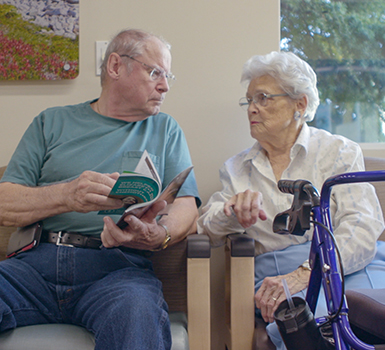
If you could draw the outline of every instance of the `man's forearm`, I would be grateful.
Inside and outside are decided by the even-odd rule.
[[[109,194],[119,175],[118,173],[107,174],[103,174],[91,171],[85,171],[78,177],[72,181],[59,183],[47,186],[37,187],[29,187],[8,182],[0,184],[0,225],[21,227],[35,222],[45,218],[68,212],[89,213],[87,212],[120,208],[123,204],[121,200],[107,197]]]
[[[50,186],[38,187],[29,187],[17,184],[7,182],[0,184],[0,225],[22,227],[38,221],[44,218],[52,216],[69,211],[62,199],[63,184],[59,184]]]
[[[175,200],[170,209],[167,216],[162,217],[159,223],[166,225],[169,230],[171,235],[171,239],[170,244],[173,244],[184,239],[188,235],[196,232],[196,223],[198,216],[198,210],[196,206],[196,202],[194,197],[180,197]]]

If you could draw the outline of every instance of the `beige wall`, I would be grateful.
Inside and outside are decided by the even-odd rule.
[[[73,104],[97,97],[100,91],[99,78],[95,76],[95,41],[106,40],[123,28],[131,27],[144,29],[164,36],[172,45],[173,62],[172,71],[177,77],[177,81],[168,95],[162,110],[172,115],[183,127],[189,143],[201,196],[204,204],[214,190],[219,190],[218,169],[226,159],[252,144],[245,113],[237,106],[238,99],[246,93],[239,83],[243,63],[254,54],[263,54],[279,48],[279,0],[166,0],[162,1],[80,0],[80,74],[74,81],[40,82],[0,82],[1,129],[0,165],[7,164],[22,134],[34,117],[45,108],[58,105]],[[213,291],[213,320],[222,318],[222,306],[219,301],[223,295],[223,256],[221,248],[213,251],[212,281]],[[213,349],[222,349],[219,323],[213,321]]]
[[[80,0],[80,75],[72,81],[4,82],[0,80],[0,99],[2,127],[0,129],[0,164],[7,164],[22,134],[33,118],[42,110],[51,106],[76,103],[97,97],[100,91],[99,77],[95,76],[95,40],[108,40],[121,29],[129,27],[141,28],[164,36],[172,45],[173,62],[172,70],[178,80],[168,94],[162,110],[174,116],[184,129],[188,139],[203,201],[207,200],[209,195],[218,185],[217,175],[219,166],[230,156],[251,145],[246,117],[237,104],[239,98],[245,94],[239,82],[242,65],[252,55],[265,53],[278,48],[279,36],[279,0],[196,0],[192,1],[170,0],[160,1]]]

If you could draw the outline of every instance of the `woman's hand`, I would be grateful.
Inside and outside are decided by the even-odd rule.
[[[280,303],[286,299],[286,297],[282,282],[282,279],[286,279],[289,289],[291,295],[295,294],[306,288],[307,288],[310,276],[310,271],[299,267],[298,269],[288,274],[274,277],[266,277],[255,296],[255,301],[256,307],[260,309],[263,318],[265,322],[274,322],[274,313]]]
[[[238,220],[242,227],[247,228],[251,226],[257,222],[258,218],[265,221],[267,217],[265,212],[262,208],[262,194],[259,192],[254,192],[250,190],[246,190],[245,192],[238,193],[225,203],[224,208],[224,212],[226,216],[231,216],[233,210]]]

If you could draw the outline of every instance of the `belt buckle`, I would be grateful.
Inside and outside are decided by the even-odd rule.
[[[74,245],[70,244],[62,243],[61,241],[63,238],[62,233],[63,235],[63,231],[59,231],[58,234],[56,242],[56,245],[59,246],[74,247]]]

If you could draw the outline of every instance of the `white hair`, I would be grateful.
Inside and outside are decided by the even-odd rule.
[[[242,73],[241,82],[248,86],[253,79],[265,75],[269,75],[275,79],[283,90],[293,99],[297,99],[306,95],[308,103],[307,108],[302,118],[306,121],[312,121],[319,104],[319,96],[317,86],[317,77],[314,71],[309,64],[291,52],[278,52],[274,51],[266,55],[256,55],[252,57],[244,64]]]
[[[121,55],[123,54],[133,56],[133,57],[141,55],[144,53],[147,47],[147,43],[150,39],[155,38],[159,39],[166,47],[169,50],[171,50],[171,46],[164,38],[142,30],[136,29],[126,29],[118,33],[110,42],[107,48],[104,59],[101,66],[101,85],[103,86],[104,82],[106,78],[106,70],[108,59],[111,53],[115,52]],[[128,67],[130,67],[130,63],[128,63]]]

